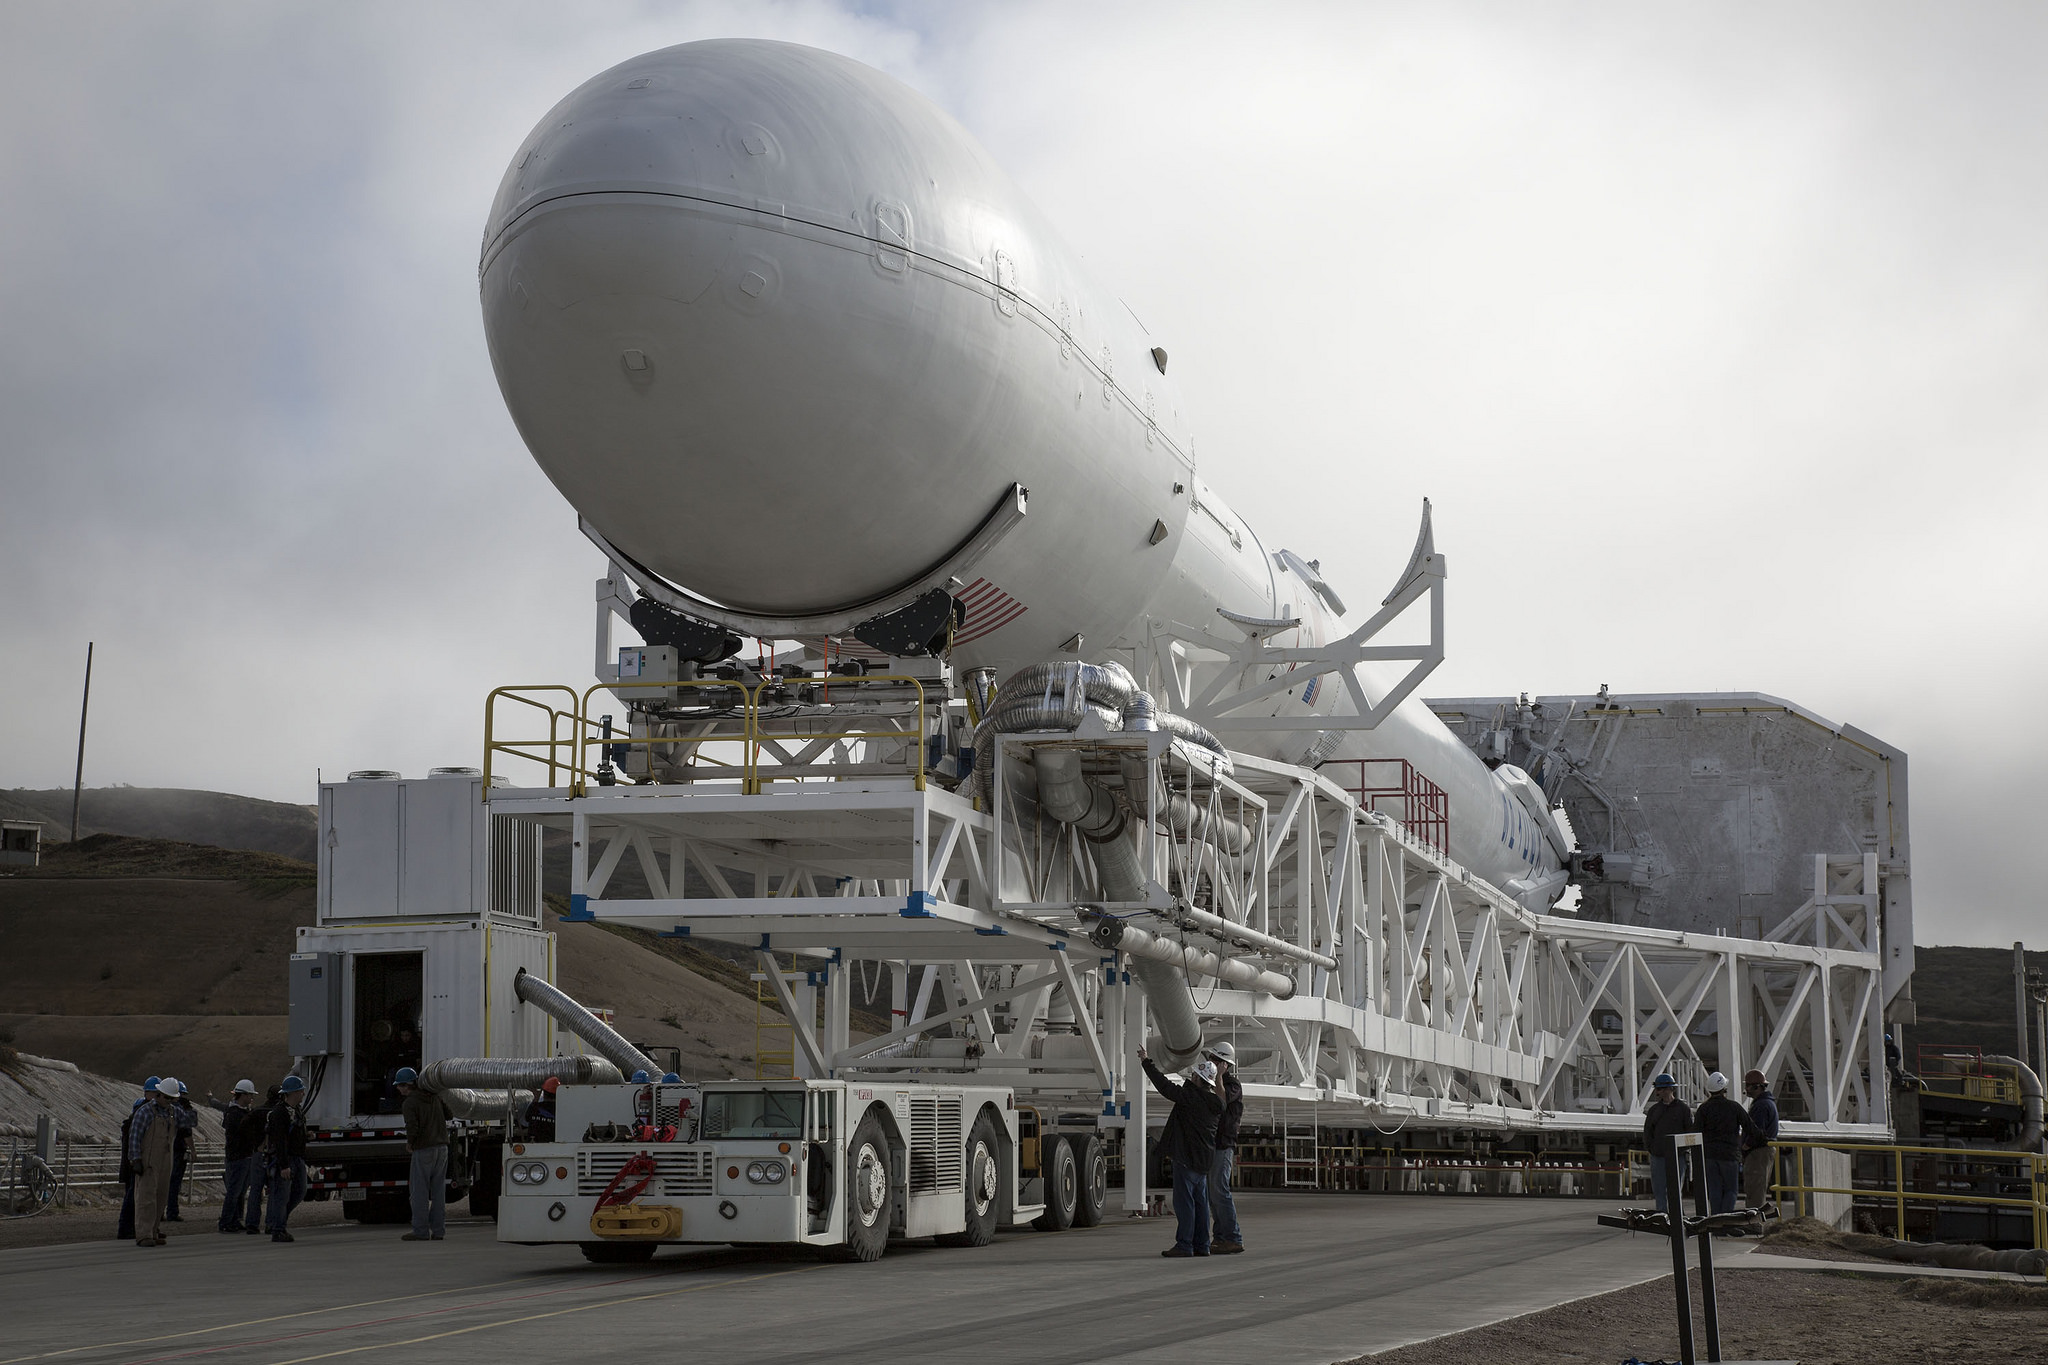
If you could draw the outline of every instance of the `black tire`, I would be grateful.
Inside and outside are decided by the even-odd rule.
[[[1074,1145],[1078,1176],[1078,1195],[1073,1225],[1082,1228],[1094,1227],[1102,1222],[1108,1207],[1108,1163],[1106,1151],[1099,1136],[1093,1133],[1071,1137],[1067,1140]]]
[[[876,1116],[868,1113],[859,1123],[847,1148],[844,1188],[845,1230],[841,1253],[845,1260],[868,1263],[880,1259],[886,1250],[893,1208],[893,1185],[889,1147],[883,1126]]]
[[[652,1259],[657,1249],[657,1244],[652,1242],[587,1242],[578,1244],[583,1255],[590,1262],[601,1264],[625,1264],[646,1263]]]
[[[1033,1225],[1041,1231],[1063,1231],[1075,1225],[1080,1182],[1076,1156],[1071,1142],[1063,1136],[1051,1136],[1043,1139],[1041,1165],[1044,1188],[1045,1211],[1035,1219]]]
[[[987,1114],[978,1116],[970,1132],[964,1156],[965,1191],[963,1195],[965,1226],[961,1232],[938,1237],[943,1245],[980,1247],[992,1244],[1001,1210],[1000,1188],[1002,1143],[996,1127]]]

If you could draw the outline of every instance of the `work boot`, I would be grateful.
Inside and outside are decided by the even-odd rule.
[[[152,1248],[159,1244],[154,1239],[137,1239],[135,1244],[139,1247]]]
[[[263,1230],[259,1225],[252,1225],[242,1230],[248,1235],[261,1235]]]
[[[430,1235],[430,1240],[438,1241],[444,1239],[444,1234],[436,1232]]]
[[[275,1243],[286,1243],[295,1241],[295,1237],[287,1231],[279,1231],[271,1234],[271,1240]]]
[[[1195,1256],[1195,1252],[1175,1246],[1162,1252],[1161,1256],[1169,1258],[1185,1258]]]
[[[1241,1243],[1234,1241],[1219,1240],[1212,1243],[1210,1250],[1214,1254],[1235,1254],[1242,1253],[1244,1249]]]
[[[429,1236],[411,1232],[402,1235],[401,1240],[410,1242],[414,1242],[430,1240]]]
[[[164,1233],[158,1232],[155,1237],[154,1241],[154,1245],[159,1246],[167,1245],[168,1239]]]

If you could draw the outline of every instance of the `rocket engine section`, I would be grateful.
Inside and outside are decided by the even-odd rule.
[[[692,43],[635,57],[586,82],[550,111],[514,155],[486,224],[479,275],[486,334],[505,401],[536,460],[609,552],[706,604],[791,628],[836,616],[883,653],[917,654],[941,631],[958,666],[1012,670],[1055,657],[1105,659],[1145,643],[1147,622],[1298,621],[1271,642],[1314,647],[1345,635],[1343,603],[1309,563],[1264,543],[1197,474],[1166,351],[1114,295],[1096,286],[1039,213],[958,122],[900,82],[836,54],[770,41]],[[1283,735],[1232,742],[1291,762],[1370,757],[1404,758],[1449,794],[1451,857],[1533,905],[1553,900],[1565,881],[1543,801],[1502,781],[1413,697],[1368,732],[1346,732],[1311,746]],[[1273,695],[1273,715],[1357,715],[1349,687],[1308,683]],[[685,615],[677,648],[700,660],[729,653],[731,616],[697,631]],[[1358,679],[1375,699],[1392,686],[1367,666]],[[928,612],[935,583],[957,601]]]

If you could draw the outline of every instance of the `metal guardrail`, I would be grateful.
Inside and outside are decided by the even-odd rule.
[[[596,683],[580,694],[565,684],[514,685],[495,688],[487,694],[484,711],[483,799],[487,801],[501,759],[517,759],[546,766],[549,786],[566,785],[574,796],[586,795],[591,781],[599,777],[609,749],[682,745],[739,744],[738,763],[702,755],[713,766],[733,769],[745,794],[759,794],[768,782],[830,775],[829,765],[787,761],[779,742],[792,739],[812,746],[821,741],[901,742],[911,755],[901,769],[920,791],[927,786],[926,692],[923,680],[904,674],[867,674],[836,679],[837,685],[852,690],[875,684],[909,685],[915,692],[913,729],[867,727],[779,732],[769,728],[764,697],[769,690],[798,680],[771,676],[751,685],[737,679],[625,680]],[[592,714],[597,695],[632,690],[671,692],[683,689],[735,690],[741,698],[736,717],[738,732],[687,736],[605,734]],[[498,705],[503,701],[541,712],[547,734],[506,738],[499,733]],[[571,702],[567,711],[541,698],[563,693]],[[828,676],[814,681],[828,690],[836,681]],[[590,749],[600,749],[597,767],[590,763]]]
[[[1894,1206],[1894,1235],[1904,1238],[1908,1203],[1983,1209],[2012,1208],[2029,1210],[2034,1249],[2048,1248],[2048,1156],[2016,1151],[1894,1145],[1855,1145],[1790,1141],[1773,1143],[1774,1151],[1792,1154],[1794,1181],[1784,1182],[1784,1159],[1779,1157],[1772,1193],[1792,1198],[1799,1216],[1810,1214],[1813,1194],[1839,1195]],[[1889,1157],[1890,1179],[1856,1184],[1853,1163],[1850,1188],[1813,1184],[1811,1152],[1815,1150],[1838,1152],[1850,1157],[1871,1156]],[[1931,1180],[1936,1189],[1908,1188],[1906,1169],[1909,1158],[1934,1167],[1920,1183]],[[2018,1198],[1977,1192],[1984,1182],[1996,1182],[1994,1188],[2024,1185],[2030,1197]],[[2007,1171],[1943,1171],[1943,1163],[2009,1167]]]
[[[118,1145],[61,1138],[54,1144],[48,1164],[56,1179],[54,1206],[67,1208],[75,1194],[89,1191],[118,1194],[124,1186],[120,1171],[122,1157]],[[179,1194],[181,1200],[190,1198],[194,1184],[224,1182],[224,1149],[200,1144],[187,1164]],[[34,1138],[9,1137],[6,1164],[8,1179],[4,1197],[6,1206],[12,1208],[24,1192],[25,1159],[37,1153]]]

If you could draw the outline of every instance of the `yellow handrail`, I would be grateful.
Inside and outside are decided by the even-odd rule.
[[[1895,1145],[1838,1144],[1821,1141],[1785,1141],[1772,1143],[1774,1150],[1791,1151],[1794,1157],[1795,1182],[1782,1183],[1782,1163],[1774,1162],[1773,1193],[1793,1195],[1797,1213],[1804,1217],[1810,1210],[1810,1195],[1825,1194],[1887,1198],[1895,1204],[1895,1234],[1904,1240],[1906,1202],[1963,1205],[1973,1207],[2013,1207],[2031,1210],[2034,1248],[2048,1247],[2048,1175],[2048,1157],[2022,1151]],[[1987,1162],[2023,1163],[2031,1197],[2024,1199],[1966,1193],[1912,1191],[1905,1187],[1904,1164],[1909,1155]],[[1812,1150],[1836,1151],[1852,1157],[1862,1154],[1887,1154],[1892,1160],[1892,1187],[1843,1188],[1813,1184],[1808,1176],[1812,1159],[1802,1154]],[[2015,1170],[2010,1178],[2018,1180],[2021,1174]]]
[[[742,790],[751,793],[754,789],[747,777],[754,730],[754,718],[757,690],[736,679],[701,678],[675,681],[651,680],[601,682],[585,690],[580,701],[579,726],[580,735],[579,758],[593,745],[649,746],[660,744],[697,744],[738,741],[742,746],[742,759],[736,766],[707,756],[706,761],[720,767],[739,767],[742,779]],[[707,736],[696,739],[650,736],[639,738],[615,736],[608,740],[600,733],[592,734],[595,724],[589,704],[597,693],[633,689],[663,689],[667,688],[736,689],[743,699],[738,713],[742,728],[738,735]],[[580,784],[575,794],[585,794]]]
[[[557,767],[566,768],[574,781],[579,753],[575,743],[574,728],[579,716],[577,695],[573,688],[562,684],[534,684],[497,687],[487,695],[485,706],[485,736],[482,789],[483,799],[487,801],[491,787],[493,755],[501,751],[537,762],[545,761],[549,771],[549,787],[554,786]],[[495,704],[502,697],[542,711],[549,717],[549,737],[545,739],[499,740],[495,737]],[[571,703],[571,710],[561,711],[527,694],[554,692],[566,693]],[[560,736],[560,722],[566,718],[572,722],[571,738],[565,739]],[[544,761],[537,753],[527,752],[532,746],[546,745],[547,755]],[[567,760],[557,757],[558,750],[567,745],[571,753]]]

